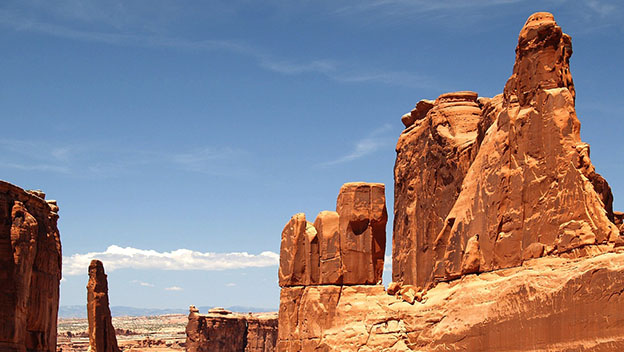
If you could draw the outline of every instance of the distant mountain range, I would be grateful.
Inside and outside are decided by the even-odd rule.
[[[113,317],[122,316],[152,316],[168,314],[188,314],[189,310],[188,309],[162,308],[141,308],[122,306],[111,306],[111,313]],[[59,318],[86,318],[86,305],[71,305],[67,306],[60,306],[58,314]],[[254,313],[263,312],[273,312],[278,310],[275,308],[265,308],[238,306],[225,307],[225,309],[235,312],[244,313],[252,312]],[[204,306],[202,307],[198,307],[200,313],[207,313],[212,307]]]

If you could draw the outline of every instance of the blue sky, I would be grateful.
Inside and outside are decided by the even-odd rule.
[[[574,1],[555,0],[535,1],[495,0],[468,1],[382,0],[341,1],[124,1],[5,1],[0,4],[0,112],[4,132],[0,140],[0,177],[24,188],[40,188],[59,202],[61,234],[65,264],[61,293],[61,305],[85,304],[88,259],[101,257],[108,271],[112,305],[182,308],[191,305],[278,307],[277,266],[281,230],[292,214],[304,211],[311,222],[320,210],[334,209],[337,192],[345,181],[385,182],[389,207],[392,211],[394,146],[402,127],[400,117],[422,98],[432,99],[446,91],[473,90],[486,97],[500,93],[511,72],[518,32],[531,12],[550,11],[573,40],[572,72],[577,90],[577,111],[582,124],[583,140],[591,144],[594,165],[613,187],[616,209],[624,209],[624,150],[621,146],[623,119],[624,6],[619,2],[602,0]],[[388,226],[388,254],[392,234]]]

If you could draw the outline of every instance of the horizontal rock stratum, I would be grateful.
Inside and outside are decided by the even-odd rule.
[[[624,237],[624,214],[613,211],[611,190],[605,179],[597,173],[589,158],[589,146],[580,140],[580,124],[575,111],[575,91],[569,66],[572,49],[570,37],[562,32],[552,14],[542,12],[531,15],[520,32],[513,72],[501,94],[489,99],[469,91],[445,93],[434,100],[421,100],[412,111],[400,118],[405,127],[396,146],[392,272],[393,281],[386,290],[374,280],[317,280],[316,277],[344,277],[344,266],[331,262],[345,245],[340,218],[325,212],[319,222],[331,229],[333,242],[317,252],[331,264],[321,275],[315,269],[317,248],[324,246],[314,242],[318,226],[307,223],[302,214],[295,215],[282,234],[278,351],[624,351]],[[351,260],[354,272],[363,273],[378,270],[368,251],[362,260]],[[349,220],[351,229],[361,229],[359,220]],[[298,273],[294,281],[282,273]],[[364,245],[368,250],[367,238],[358,241]],[[374,235],[373,242],[386,243]]]

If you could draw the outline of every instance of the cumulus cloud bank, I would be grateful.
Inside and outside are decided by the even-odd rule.
[[[258,254],[250,254],[246,252],[217,253],[211,252],[200,252],[187,249],[179,249],[169,252],[160,252],[153,250],[147,250],[128,247],[123,248],[112,244],[103,252],[92,252],[84,254],[74,254],[63,258],[63,275],[86,275],[90,261],[95,258],[102,261],[108,273],[123,268],[144,269],[175,270],[197,270],[212,271],[258,267],[275,266],[279,264],[279,254],[269,251],[265,251]]]

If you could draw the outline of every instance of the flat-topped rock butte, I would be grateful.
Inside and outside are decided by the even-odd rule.
[[[624,351],[624,252],[620,246],[624,244],[623,213],[613,211],[611,190],[605,179],[597,173],[589,158],[589,146],[580,140],[580,124],[575,111],[575,91],[569,66],[572,49],[570,36],[564,34],[550,13],[531,14],[520,32],[513,71],[501,94],[489,99],[469,91],[446,93],[433,100],[421,100],[412,111],[400,118],[405,127],[398,140],[395,168],[392,280],[386,291],[377,279],[378,269],[383,267],[384,238],[385,211],[383,185],[358,183],[359,187],[378,190],[353,197],[342,197],[347,184],[341,190],[337,208],[365,210],[352,213],[321,212],[313,224],[306,221],[304,213],[295,215],[282,231],[280,266],[280,299],[278,351],[608,351]],[[347,260],[344,251],[356,253],[355,260]],[[346,281],[344,273],[358,273]]]

